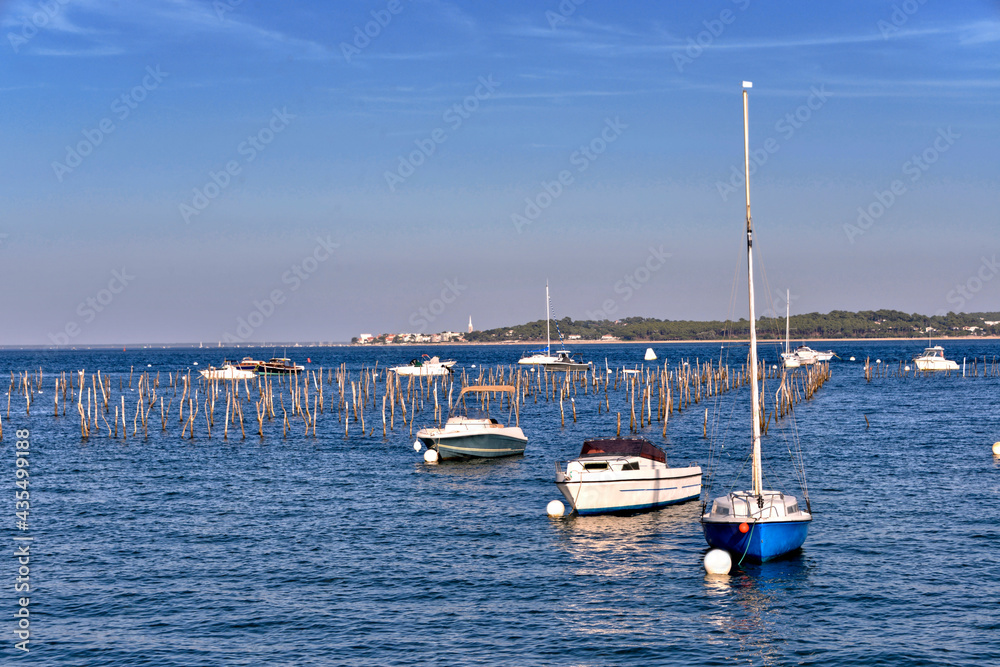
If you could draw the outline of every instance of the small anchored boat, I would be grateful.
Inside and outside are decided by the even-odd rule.
[[[627,439],[614,438],[585,441],[578,458],[566,462],[563,467],[556,461],[555,484],[572,508],[580,515],[631,513],[652,510],[698,498],[701,492],[702,468],[695,464],[671,469],[667,464],[666,453],[647,440],[639,438]]]
[[[940,346],[926,347],[924,351],[921,355],[915,356],[913,360],[918,369],[922,371],[941,371],[960,370],[957,362],[944,358],[944,349]]]
[[[255,370],[262,375],[280,375],[296,373],[300,372],[304,370],[304,366],[293,362],[287,358],[273,358],[265,362],[260,362]]]
[[[199,371],[200,375],[205,378],[211,380],[242,380],[254,378],[256,374],[253,370],[244,369],[230,363],[226,363],[220,368],[211,367]]]
[[[551,313],[548,282],[546,285],[546,348],[526,351],[518,362],[519,365],[539,366],[545,370],[560,371],[574,371],[589,370],[592,366],[592,362],[584,362],[581,356],[565,349],[557,350],[553,353],[551,349],[551,339],[550,335]],[[560,344],[563,344],[560,332]]]
[[[764,489],[761,447],[761,420],[760,394],[757,372],[750,372],[751,410],[751,484],[748,490],[733,490],[713,500],[709,511],[703,513],[701,520],[706,540],[711,547],[725,550],[738,557],[741,564],[744,559],[759,562],[764,562],[798,550],[805,542],[812,515],[804,484],[805,475],[800,462],[799,472],[805,503],[802,507],[796,497],[779,491]],[[753,269],[753,228],[750,210],[748,121],[747,116],[747,89],[751,84],[744,82],[743,96],[744,112],[746,188],[746,224],[744,233],[747,242],[750,346],[748,367],[755,370],[758,366],[758,354],[756,338]]]
[[[504,426],[488,414],[489,394],[499,393],[507,397],[513,413],[513,404],[516,394],[515,387],[508,385],[482,385],[463,388],[444,427],[430,427],[419,430],[415,436],[429,449],[436,451],[440,460],[461,460],[479,458],[495,458],[523,454],[528,439],[518,426]]]
[[[456,361],[452,360],[441,361],[438,356],[431,357],[425,353],[421,358],[411,360],[409,364],[389,368],[389,370],[400,376],[445,376],[451,373]]]

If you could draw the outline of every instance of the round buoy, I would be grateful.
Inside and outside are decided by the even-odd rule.
[[[911,366],[907,365],[903,367],[905,371],[909,371]]]
[[[850,361],[855,361],[855,357],[853,356],[851,356],[850,359]]]
[[[547,505],[546,510],[549,517],[563,517],[565,510],[565,506],[560,500],[552,500]]]
[[[878,359],[876,361],[877,365],[879,363],[881,363],[881,361],[882,360]]]
[[[424,454],[424,461],[429,464],[437,464],[439,459],[438,451],[432,449],[428,449]]]
[[[420,451],[422,447],[422,442],[418,439],[414,441],[413,446],[414,450],[418,452]]]
[[[994,454],[995,455],[1000,456],[1000,441],[993,443],[992,450]]]
[[[706,555],[704,559],[704,566],[707,573],[715,575],[724,574],[729,574],[732,566],[732,561],[728,552],[721,549],[712,549]]]
[[[745,534],[749,531],[749,527],[748,523],[744,522],[739,525],[739,531],[744,534]]]
[[[192,365],[198,365],[198,362],[196,361],[192,363],[194,364]]]

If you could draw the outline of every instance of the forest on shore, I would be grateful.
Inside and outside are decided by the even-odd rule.
[[[952,313],[930,316],[891,310],[854,312],[835,311],[825,314],[813,313],[791,316],[789,326],[791,340],[816,339],[867,338],[974,337],[1000,335],[1000,313]],[[631,317],[614,320],[574,320],[567,317],[551,322],[551,339],[600,340],[607,335],[625,341],[670,340],[714,340],[732,337],[749,338],[749,320],[727,321],[662,320],[653,318]],[[546,337],[546,321],[542,319],[527,323],[464,334],[466,342],[488,342],[544,341]],[[757,337],[766,340],[783,339],[785,335],[785,318],[761,317],[757,323]]]

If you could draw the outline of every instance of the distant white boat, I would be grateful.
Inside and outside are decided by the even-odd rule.
[[[949,360],[944,357],[944,349],[940,346],[927,347],[922,354],[914,357],[914,362],[919,370],[924,371],[941,371],[958,370],[959,366],[955,361]]]
[[[795,353],[789,351],[789,333],[790,311],[789,290],[786,290],[786,329],[785,352],[781,356],[785,368],[796,368],[802,365]]]
[[[453,360],[441,361],[438,356],[431,357],[425,353],[420,359],[414,359],[408,364],[390,368],[389,370],[400,376],[445,376],[451,373],[451,369],[457,362]]]
[[[547,341],[546,348],[526,351],[518,362],[519,365],[541,366],[546,370],[562,371],[577,370],[586,370],[591,368],[592,363],[583,361],[580,357],[564,349],[551,352],[550,328],[551,316],[550,310],[549,287],[546,282],[546,333]]]
[[[225,363],[222,368],[216,368],[211,366],[207,369],[198,371],[202,377],[211,380],[242,380],[254,378],[256,374],[253,370],[242,369],[230,363]]]

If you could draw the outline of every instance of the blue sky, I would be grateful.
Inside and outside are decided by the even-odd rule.
[[[641,316],[696,320],[745,316],[744,299],[730,299],[741,260],[743,212],[741,80],[751,80],[752,203],[761,265],[758,312],[781,311],[789,288],[793,312],[890,308],[922,313],[1000,310],[1000,240],[1000,3],[881,2],[801,3],[749,0],[684,3],[579,1],[481,3],[428,0],[341,2],[19,0],[2,4],[0,163],[0,254],[5,280],[1,344],[72,344],[213,341],[344,341],[361,332],[465,330],[470,314],[478,329],[524,322],[544,315],[544,282],[549,279],[556,317]]]

